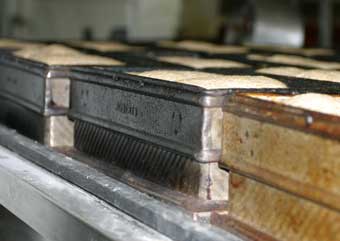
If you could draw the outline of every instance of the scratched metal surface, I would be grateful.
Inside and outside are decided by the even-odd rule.
[[[182,209],[158,200],[138,191],[131,187],[116,180],[85,164],[52,150],[18,134],[14,131],[1,126],[0,129],[0,145],[1,145],[17,153],[23,157],[55,174],[63,179],[68,181],[76,185],[98,197],[111,205],[143,223],[147,226],[175,240],[184,241],[188,241],[192,240],[203,241],[212,240],[241,241],[242,239],[229,232],[218,229],[210,225],[197,223],[188,215]],[[91,213],[95,213],[92,207],[88,207]],[[0,184],[6,185],[6,183],[0,182]],[[45,180],[42,182],[47,185]]]
[[[92,195],[26,160],[14,153],[0,146],[0,203],[19,218],[29,225],[37,232],[48,239],[69,241],[80,240],[96,241],[107,240],[122,241],[129,240],[152,241],[170,241],[170,239],[125,214]]]
[[[0,240],[3,241],[48,241],[45,239],[35,231],[32,229],[26,224],[2,206],[0,206]]]

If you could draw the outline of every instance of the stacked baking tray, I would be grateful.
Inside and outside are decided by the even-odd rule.
[[[280,93],[302,93],[311,91],[325,93],[338,93],[340,84],[329,80],[320,81],[304,76],[296,77],[280,75],[272,69],[281,64],[256,60],[257,66],[268,65],[271,69],[257,69],[250,65],[228,59],[223,63],[223,57],[232,55],[236,57],[240,52],[211,53],[205,54],[191,50],[184,49],[176,50],[171,56],[171,48],[158,48],[153,52],[139,52],[157,61],[164,62],[186,67],[189,71],[162,71],[151,68],[143,70],[115,73],[94,69],[77,68],[73,70],[72,104],[70,112],[70,117],[75,120],[76,141],[75,146],[80,151],[115,164],[124,170],[128,170],[137,175],[167,187],[206,199],[227,199],[227,184],[223,183],[221,173],[216,164],[220,159],[221,145],[221,114],[222,100],[228,95],[241,91],[246,92],[255,90],[259,92]],[[274,79],[280,81],[280,87],[265,88],[257,86],[256,81],[264,77],[269,77],[264,82]],[[216,76],[197,72],[197,69],[207,72],[215,72],[229,74],[222,80],[216,80]],[[225,82],[232,83],[220,89],[212,88],[214,80],[217,83]],[[201,81],[212,84],[208,89],[203,86],[197,86]],[[307,70],[312,66],[302,66],[299,70]],[[214,54],[220,57],[211,61]],[[246,54],[246,50],[242,48],[242,54]],[[222,47],[213,46],[220,51]],[[193,78],[193,82],[184,82]],[[247,86],[243,85],[248,81]]]
[[[221,158],[222,124],[222,109],[224,97],[233,93],[253,91],[275,93],[295,93],[311,91],[315,92],[336,93],[339,89],[339,83],[301,78],[294,78],[275,75],[275,79],[262,76],[259,72],[252,75],[217,75],[195,71],[183,71],[149,69],[111,74],[113,73],[95,69],[75,68],[72,73],[72,104],[70,110],[70,117],[75,120],[75,147],[79,150],[97,158],[109,161],[135,174],[164,186],[208,200],[227,199],[227,178],[222,174],[216,164]]]
[[[130,170],[136,174],[165,186],[206,199],[222,199],[226,198],[224,179],[217,165],[221,153],[222,105],[224,96],[232,91],[246,89],[266,91],[286,91],[286,84],[273,79],[257,76],[253,78],[249,76],[230,76],[216,75],[203,72],[148,69],[141,71],[114,74],[96,69],[77,68],[72,71],[71,77],[72,81],[70,117],[75,120],[75,147],[80,150],[93,156],[115,162],[121,167]]]
[[[272,67],[284,65],[294,67],[299,66],[305,68],[317,68],[330,70],[339,69],[339,55],[334,50],[326,49],[305,49],[281,47],[255,46],[223,46],[205,42],[195,41],[181,41],[177,42],[169,41],[164,41],[157,44],[150,52],[151,55],[182,56],[186,56],[234,61],[250,65],[258,68],[270,66]]]
[[[340,128],[339,124],[340,104],[338,96],[311,94],[298,95],[294,96],[282,95],[239,94],[228,98],[225,102],[223,122],[224,126],[223,141],[223,154],[221,166],[231,171],[230,178],[229,203],[228,214],[224,221],[224,225],[237,227],[244,232],[252,233],[256,237],[257,230],[278,240],[339,240],[340,231],[339,224],[340,219],[339,194],[340,179],[338,172],[340,167],[339,157],[340,145],[339,140]]]
[[[66,115],[69,104],[69,71],[71,66],[80,65],[92,65],[119,66],[124,64],[122,62],[111,59],[95,56],[83,54],[77,51],[59,45],[39,46],[28,46],[18,51],[11,53],[2,53],[0,57],[0,83],[1,87],[0,92],[1,111],[0,118],[1,122],[42,143],[52,146],[66,146],[73,145],[73,123],[68,120]]]
[[[229,201],[228,210],[216,212],[216,222],[229,229],[233,228],[252,238],[288,240],[338,240],[338,206],[337,171],[338,119],[333,112],[323,114],[300,109],[285,101],[298,94],[313,92],[332,94],[335,102],[340,89],[338,64],[322,61],[301,63],[301,58],[290,63],[285,57],[276,58],[274,53],[249,56],[249,48],[241,48],[231,52],[215,45],[203,51],[177,49],[171,56],[172,47],[154,48],[153,52],[128,48],[119,52],[116,47],[97,49],[102,43],[95,46],[84,45],[77,47],[87,54],[77,52],[77,62],[70,63],[63,53],[63,62],[46,61],[32,54],[1,54],[0,73],[1,120],[36,140],[51,146],[70,146],[74,142],[77,158],[84,154],[89,158],[109,163],[117,175],[128,176],[127,182],[147,181],[161,186],[155,192],[162,193],[183,193],[191,197],[186,200]],[[84,63],[85,59],[95,54],[96,60]],[[49,49],[48,56],[61,55]],[[214,206],[208,206],[204,212],[211,212]],[[314,103],[315,97],[305,103]],[[152,187],[143,184],[144,190]],[[92,66],[101,63],[107,66]]]
[[[329,61],[338,61],[339,59],[339,55],[336,51],[332,49],[318,48],[298,48],[286,47],[274,46],[276,47],[270,46],[262,46],[252,45],[248,45],[246,46],[250,53],[259,54],[271,55],[276,54],[292,55],[304,57],[318,60]]]
[[[74,41],[72,42],[67,42],[66,44],[83,52],[96,55],[112,58],[125,62],[129,63],[129,65],[133,66],[156,67],[154,66],[165,68],[177,68],[186,69],[186,67],[175,63],[170,63],[158,61],[148,56],[149,51],[149,47],[145,46],[133,45],[125,43],[117,42],[93,41],[90,42],[86,41]]]
[[[227,56],[230,58],[234,57],[238,58],[238,57],[246,54],[250,51],[247,47],[241,46],[219,45],[211,43],[200,41],[185,40],[177,42],[171,41],[162,41],[158,43],[154,46],[154,52],[167,52],[170,54],[176,54],[180,55],[185,54],[194,56],[209,57],[216,57],[218,56],[223,57]]]
[[[223,124],[223,154],[220,166],[229,172],[229,206],[227,212],[214,212],[212,219],[212,223],[241,234],[253,240],[340,240],[339,185],[338,165],[339,153],[339,122],[340,106],[339,89],[340,73],[335,53],[328,51],[311,51],[287,52],[280,50],[261,51],[249,49],[249,54],[243,56],[237,60],[255,67],[247,72],[255,76],[259,74],[279,80],[296,90],[289,94],[241,93],[232,94],[225,98]],[[298,92],[317,92],[333,94],[328,96],[313,94],[299,95]],[[174,58],[159,58],[163,61],[182,60],[174,54]],[[228,73],[227,69],[217,70],[228,74],[242,74],[242,67],[238,72]],[[153,54],[163,57],[161,52]],[[165,52],[166,57],[172,54]],[[203,56],[195,56],[196,60]],[[205,71],[212,71],[208,69],[201,69]]]
[[[232,60],[228,59],[228,55],[224,55],[224,58],[209,57],[181,55],[167,51],[158,50],[157,52],[147,53],[148,56],[161,62],[170,63],[182,66],[191,70],[197,70],[207,72],[234,76],[239,75],[250,75],[254,76],[259,75],[277,79],[285,83],[289,88],[307,92],[338,93],[340,72],[338,63],[334,61],[320,61],[296,55],[279,55],[272,52],[266,55],[255,55],[255,57],[261,56],[261,59],[250,61],[244,60],[252,56],[239,56],[239,61]]]
[[[243,62],[220,58],[210,58],[206,57],[194,56],[180,55],[167,52],[157,52],[155,53],[148,53],[147,55],[152,58],[162,63],[173,64],[181,66],[193,70],[197,70],[206,72],[226,74],[230,75],[233,74],[241,74],[245,75],[247,72],[252,73],[253,71],[253,66],[243,63]]]
[[[11,52],[25,48],[42,47],[43,45],[42,43],[32,42],[18,40],[12,39],[0,39],[0,53],[7,53]]]

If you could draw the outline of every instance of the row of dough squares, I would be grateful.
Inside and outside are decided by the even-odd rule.
[[[160,42],[158,45],[166,48],[181,49],[192,51],[205,51],[210,53],[229,54],[246,54],[246,57],[251,60],[280,64],[284,65],[280,67],[271,67],[254,69],[255,75],[238,74],[236,75],[227,75],[211,73],[201,71],[165,70],[151,70],[139,72],[127,72],[130,74],[139,76],[201,87],[206,89],[286,89],[287,85],[274,77],[263,76],[260,74],[275,76],[282,76],[315,80],[339,83],[340,79],[340,63],[335,62],[319,61],[308,57],[315,55],[330,55],[334,53],[329,50],[311,49],[296,49],[282,48],[277,52],[282,52],[287,51],[287,55],[280,54],[270,55],[248,54],[250,47],[232,46],[221,46],[208,43],[190,41],[174,42]],[[37,43],[9,40],[0,40],[0,48],[13,48],[17,50],[12,53],[18,57],[44,63],[50,65],[90,65],[123,66],[127,64],[116,59],[93,54],[88,54],[64,45],[58,44],[49,45],[41,43]],[[338,97],[329,95],[312,93],[313,94],[304,94],[278,101],[282,104],[284,104],[330,114],[340,115],[340,103]],[[252,68],[247,64],[228,59],[218,58],[202,58],[190,56],[169,56],[162,56],[155,58],[159,61],[167,62],[190,67],[201,70],[205,68]],[[106,42],[95,42],[73,41],[71,45],[97,50],[102,52],[109,51],[125,52],[132,51],[141,51],[142,47],[131,46],[122,43]],[[284,66],[285,64],[296,65],[296,67],[290,67]],[[299,56],[291,55],[293,54],[300,54]],[[270,51],[276,51],[271,48]]]

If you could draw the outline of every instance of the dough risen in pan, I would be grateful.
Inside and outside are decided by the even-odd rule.
[[[298,77],[299,73],[300,75],[304,69],[293,67],[269,67],[267,68],[262,68],[257,70],[256,72],[258,73],[265,74],[269,74],[281,76]]]
[[[254,54],[252,54],[247,56],[248,59],[251,60],[281,64],[294,65],[304,67],[310,67],[314,68],[331,70],[334,69],[340,69],[340,63],[334,62],[320,61],[304,57],[292,55],[286,55],[280,54],[268,56],[264,55]]]
[[[128,51],[135,50],[139,49],[139,47],[130,46],[122,43],[117,42],[101,41],[72,41],[69,43],[75,46],[91,49],[92,49],[103,52],[124,52]]]
[[[186,71],[166,70],[151,70],[153,71],[136,72],[132,72],[128,73],[131,74],[145,77],[159,79],[169,81],[173,81],[175,82],[180,81],[185,79],[209,77],[211,74],[206,72],[192,71]]]
[[[308,94],[303,94],[281,100],[280,102],[286,105],[305,109],[322,113],[340,116],[340,102],[339,98],[324,94],[312,93],[306,93]]]
[[[181,41],[177,42],[173,41],[163,41],[158,44],[160,46],[170,48],[181,49],[185,50],[194,51],[205,52],[213,54],[240,54],[245,53],[247,52],[247,48],[242,46],[222,45],[218,45],[207,42],[200,41],[186,40],[185,41]]]
[[[257,70],[258,73],[265,74],[271,74],[275,75],[293,77],[318,80],[322,81],[338,82],[340,82],[340,71],[332,70],[321,70],[317,69],[309,70],[299,68],[291,67],[272,67],[270,68],[265,68]]]
[[[62,56],[75,55],[80,53],[76,50],[62,45],[57,44],[53,44],[51,45],[47,45],[41,48],[25,48],[25,49],[14,52],[14,55],[25,58],[45,58],[51,55],[56,56]]]
[[[45,47],[33,48],[27,48],[14,52],[14,56],[15,55],[22,58],[29,59],[35,61],[44,63],[50,65],[108,65],[112,66],[121,65],[125,65],[122,62],[109,58],[93,55],[85,54],[71,48],[66,47],[62,45],[54,44],[53,45],[49,45]]]
[[[30,42],[23,41],[11,39],[0,39],[0,48],[17,49],[30,48],[39,47],[43,47],[44,45],[45,44]]]
[[[263,50],[273,52],[288,54],[296,54],[303,55],[307,57],[320,56],[331,56],[335,54],[335,53],[332,49],[318,48],[295,48],[289,47],[275,46],[261,45],[257,45],[247,44],[246,46],[252,49],[257,50]]]
[[[316,56],[330,56],[336,53],[331,49],[317,48],[311,48],[309,49],[302,49],[302,53],[306,56],[311,56],[309,57]]]
[[[208,59],[191,57],[173,56],[165,56],[163,57],[158,57],[158,60],[176,64],[178,64],[198,69],[209,68],[245,68],[250,66],[248,65],[234,61],[229,60],[217,59]]]
[[[285,84],[277,80],[270,78],[262,76],[230,75],[226,75],[212,74],[203,72],[193,71],[185,71],[163,70],[154,70],[156,71],[136,72],[130,72],[129,74],[158,79],[196,86],[207,89],[239,89],[245,88],[249,89],[270,88],[288,88]]]

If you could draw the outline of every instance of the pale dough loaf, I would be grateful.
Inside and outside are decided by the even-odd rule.
[[[311,56],[309,57],[316,56],[330,56],[336,53],[331,49],[314,48],[309,48],[311,49],[302,49],[303,54],[306,56]]]
[[[173,82],[194,78],[201,78],[208,77],[212,74],[206,72],[190,71],[186,71],[166,70],[154,70],[152,71],[136,72],[132,72],[128,73],[131,74],[145,77],[159,79],[169,81],[175,81]]]
[[[107,51],[116,52],[125,52],[139,49],[139,47],[131,46],[121,43],[117,42],[99,41],[71,41],[70,44],[80,47],[92,49],[103,52],[109,52]]]
[[[252,89],[267,88],[288,88],[285,84],[277,80],[270,78],[262,76],[253,76],[231,75],[223,75],[192,71],[155,70],[157,71],[135,72],[130,72],[129,74],[152,78],[175,82],[185,84],[192,85],[200,87],[207,89],[218,89],[241,88],[239,89],[246,88]]]
[[[323,81],[327,81],[340,83],[340,71],[332,70],[317,70],[319,69],[308,70],[299,68],[291,67],[273,67],[271,68],[265,68],[257,70],[256,72],[263,74],[271,74],[275,75],[293,77],[311,79]]]
[[[45,47],[35,48],[26,48],[22,50],[17,51],[13,54],[22,58],[29,59],[35,61],[44,63],[50,65],[111,65],[109,66],[125,65],[122,62],[109,58],[93,55],[85,54],[71,48],[66,47],[62,45],[55,44],[49,45]]]
[[[248,65],[234,61],[229,60],[217,59],[207,59],[191,57],[173,56],[167,56],[163,57],[159,57],[158,60],[176,64],[178,64],[198,69],[209,68],[244,68],[249,67]]]
[[[262,50],[274,52],[279,52],[287,54],[298,54],[303,55],[307,57],[320,56],[330,56],[334,54],[334,50],[330,49],[320,48],[296,48],[280,46],[278,46],[256,45],[248,44],[246,46],[252,49],[258,50]]]
[[[249,94],[247,96],[267,101],[274,102],[290,106],[318,112],[328,114],[340,116],[340,97],[336,96],[326,95],[328,94],[310,93],[302,94],[293,96],[283,95]]]
[[[282,64],[293,65],[304,67],[311,67],[321,69],[325,69],[329,70],[340,69],[340,63],[334,62],[332,62],[320,61],[304,57],[297,56],[291,55],[284,55],[280,54],[268,56],[264,55],[254,54],[252,54],[247,56],[248,59],[257,61],[261,61],[265,62]]]
[[[340,103],[339,99],[326,94],[308,93],[309,94],[305,94],[297,95],[295,96],[281,101],[283,104],[291,106],[305,109],[322,113],[340,116]]]
[[[0,39],[0,48],[17,49],[30,48],[39,47],[43,47],[44,45],[45,44],[29,42],[16,40],[12,39]]]
[[[176,42],[172,41],[163,41],[158,44],[160,46],[170,48],[180,49],[192,51],[200,51],[209,53],[214,54],[240,54],[245,53],[247,52],[247,48],[242,46],[220,45],[218,45],[206,42],[200,41],[185,40],[185,41]]]

